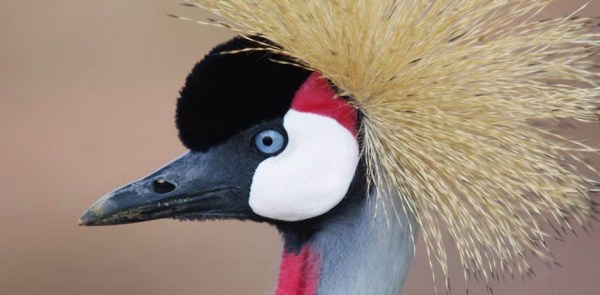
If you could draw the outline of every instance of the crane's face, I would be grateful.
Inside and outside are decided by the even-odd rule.
[[[339,204],[346,195],[355,175],[359,160],[359,144],[357,138],[357,113],[343,98],[334,98],[335,94],[328,82],[315,73],[271,61],[266,54],[257,52],[222,55],[217,53],[253,46],[247,41],[237,38],[218,47],[194,68],[188,78],[178,101],[176,121],[181,141],[191,150],[145,178],[123,186],[99,200],[82,216],[81,223],[85,225],[98,225],[128,223],[163,218],[194,219],[213,219],[232,218],[265,221],[301,221],[323,215]]]

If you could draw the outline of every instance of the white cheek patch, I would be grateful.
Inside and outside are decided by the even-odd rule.
[[[256,214],[273,219],[288,221],[298,221],[322,215],[337,205],[345,196],[353,179],[359,160],[359,146],[354,135],[332,118],[315,114],[291,110],[284,116],[284,126],[288,134],[289,141],[286,148],[281,154],[263,161],[258,167],[254,175],[250,191],[249,205]]]

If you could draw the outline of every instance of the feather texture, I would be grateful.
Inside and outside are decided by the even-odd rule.
[[[228,26],[247,35],[261,35],[281,46],[263,43],[247,50],[268,50],[284,54],[300,66],[317,71],[341,89],[339,95],[348,96],[362,114],[361,133],[370,179],[378,190],[388,190],[377,195],[401,196],[405,211],[413,215],[422,229],[431,263],[437,262],[447,277],[447,256],[441,233],[447,230],[456,244],[466,276],[472,274],[488,280],[499,272],[527,275],[531,270],[524,254],[532,253],[544,261],[551,262],[552,257],[544,241],[550,235],[544,231],[546,224],[569,228],[575,224],[585,224],[593,214],[593,179],[584,178],[582,168],[598,177],[599,171],[584,161],[584,157],[599,153],[598,148],[565,138],[532,124],[537,121],[571,119],[584,122],[599,123],[600,71],[592,57],[600,52],[600,34],[591,30],[598,20],[568,17],[543,21],[534,20],[534,16],[552,2],[548,0],[303,0],[200,0],[190,2],[228,20]]]

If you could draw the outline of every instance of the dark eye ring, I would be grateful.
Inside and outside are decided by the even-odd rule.
[[[284,148],[285,144],[285,138],[283,134],[279,131],[272,129],[266,129],[257,134],[254,139],[254,143],[257,149],[262,153],[269,155],[275,154],[279,152]]]

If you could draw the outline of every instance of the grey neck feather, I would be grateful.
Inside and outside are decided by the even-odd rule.
[[[317,292],[318,295],[395,295],[399,293],[407,275],[413,255],[413,243],[409,221],[412,225],[412,232],[416,235],[417,228],[413,218],[406,215],[397,196],[384,196],[383,199],[395,201],[394,208],[376,205],[377,199],[375,193],[371,192],[365,202],[344,216],[340,216],[328,222],[313,238],[312,243],[321,257],[321,269]]]

